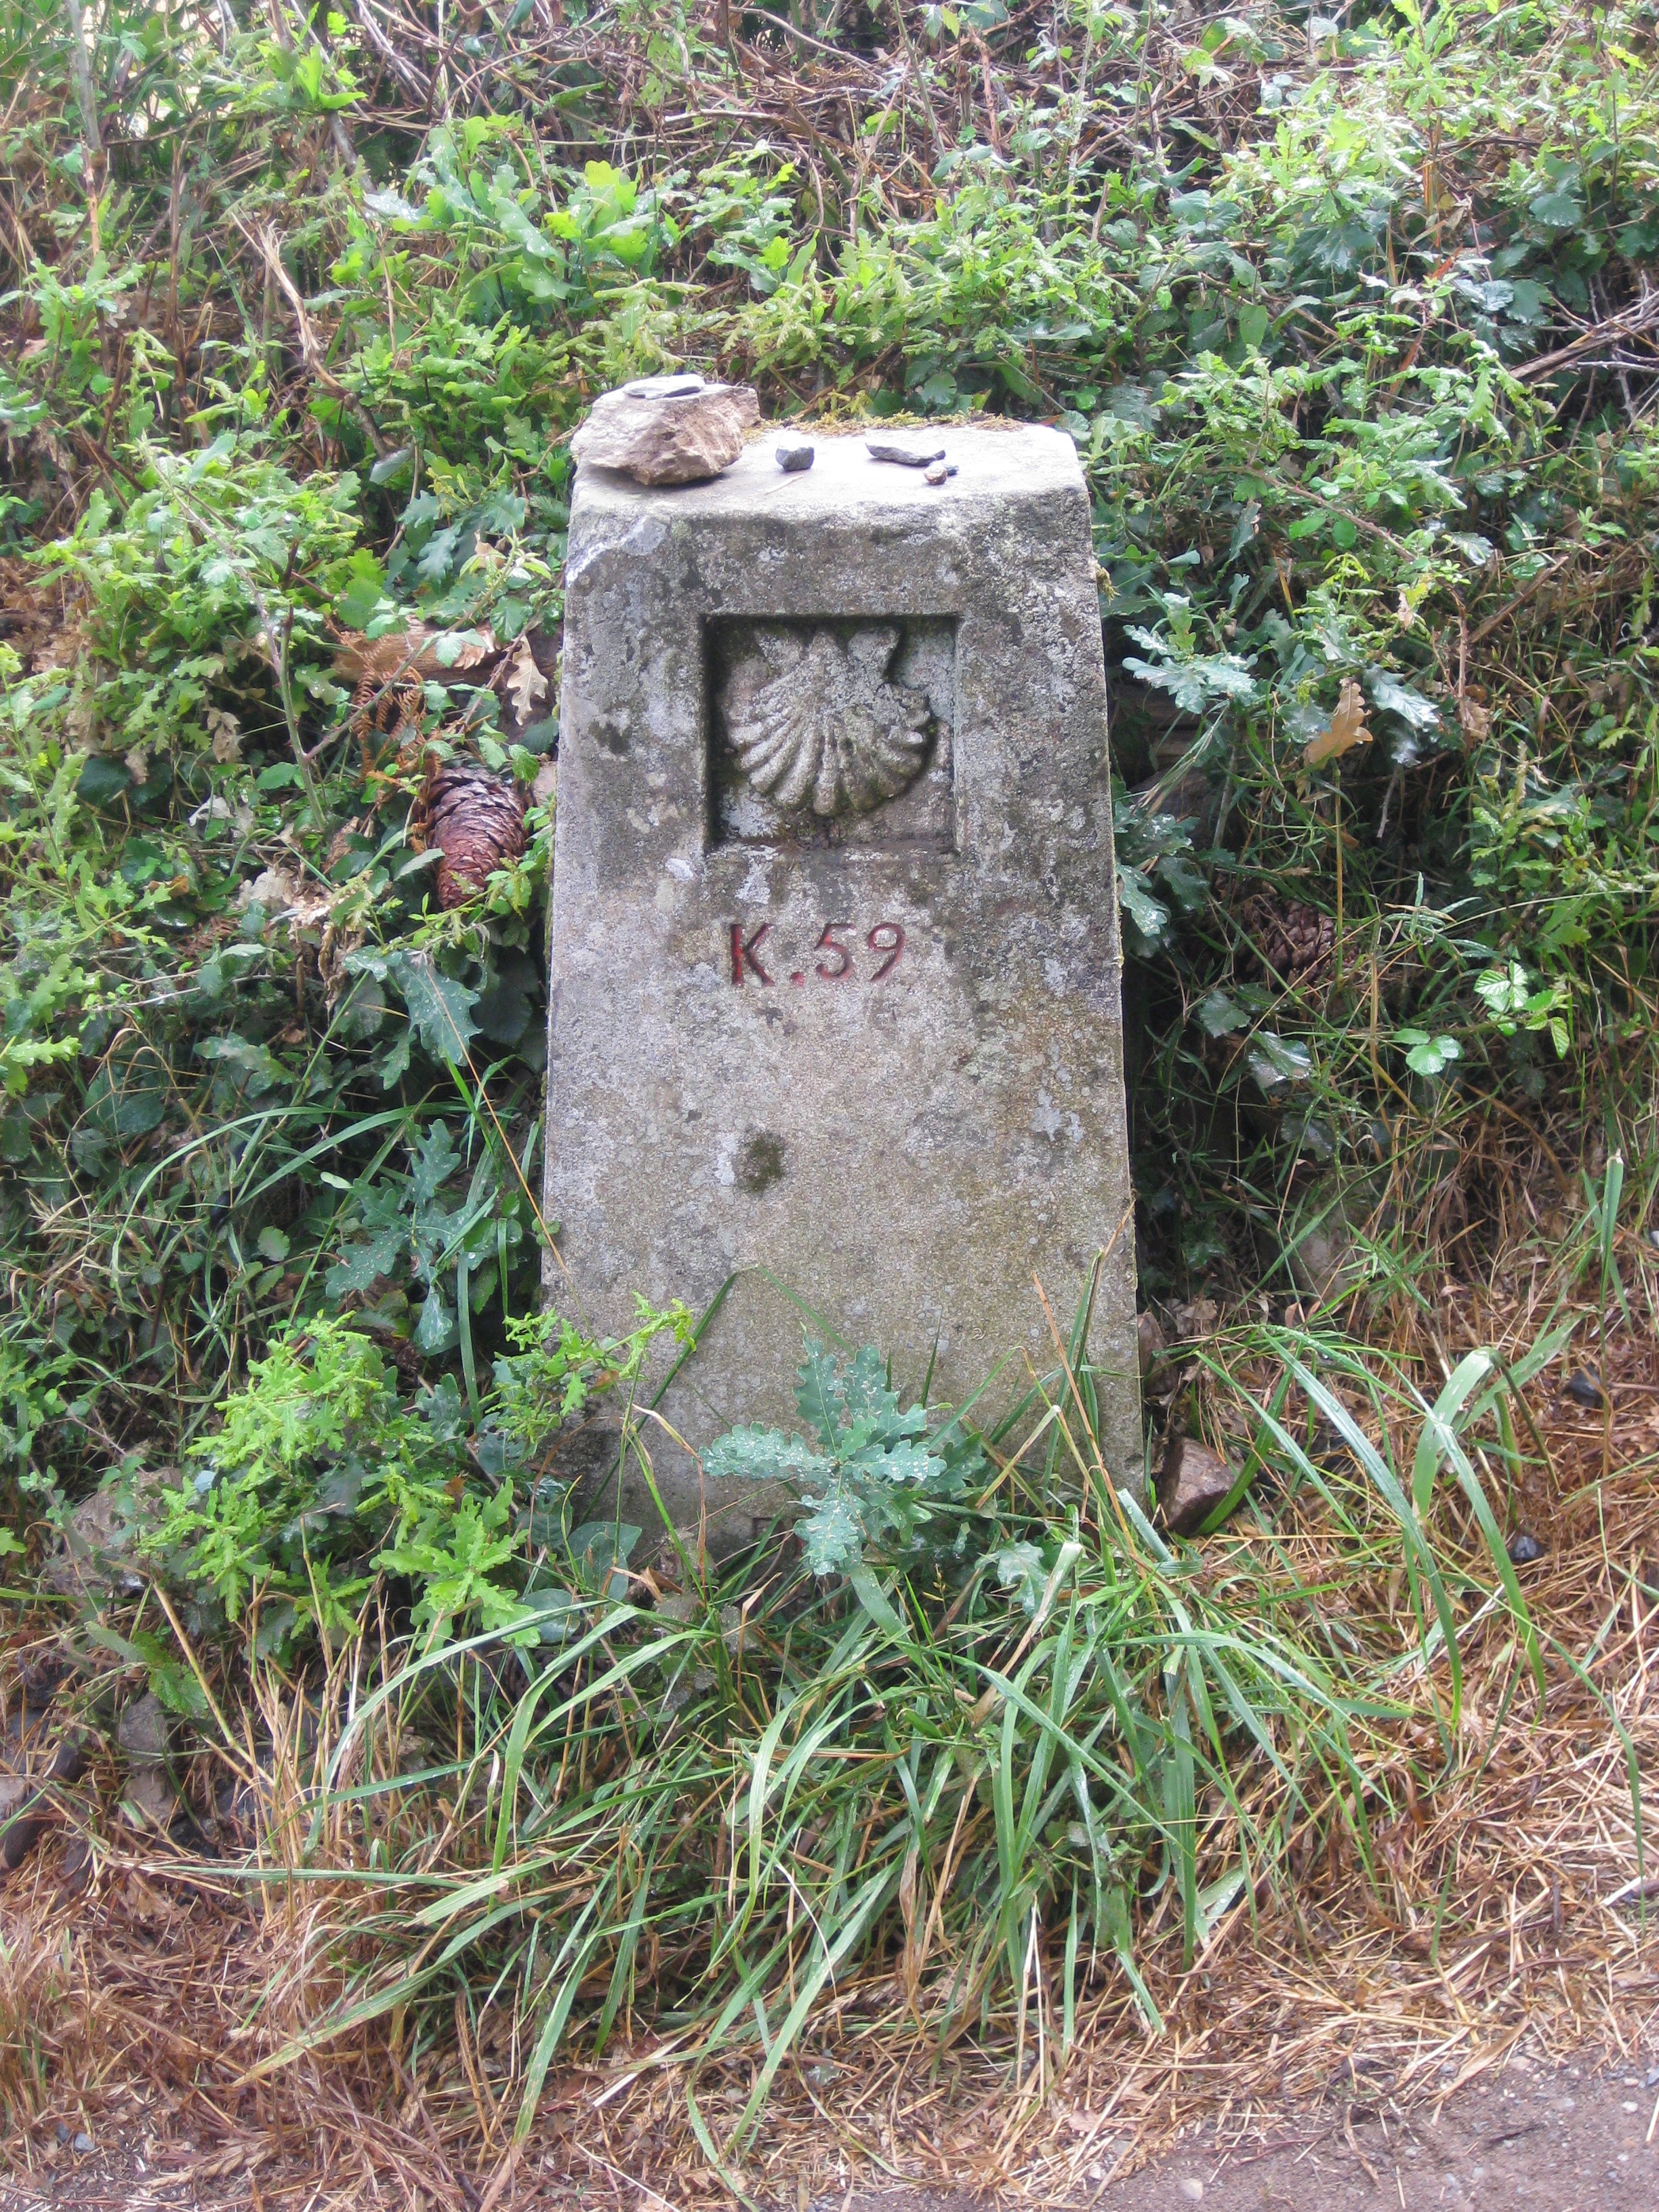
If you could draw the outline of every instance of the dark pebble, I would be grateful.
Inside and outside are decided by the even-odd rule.
[[[1509,1558],[1512,1564],[1518,1566],[1533,1564],[1545,1555],[1545,1546],[1534,1535],[1524,1528],[1515,1532],[1509,1540],[1506,1547]]]
[[[55,1814],[51,1790],[46,1788],[28,1798],[15,1814],[0,1827],[0,1870],[14,1872],[33,1850]],[[43,1779],[46,1784],[78,1782],[86,1767],[87,1753],[82,1737],[73,1733],[61,1740]]]
[[[805,442],[781,442],[775,447],[775,456],[779,469],[787,473],[800,472],[811,469],[815,457],[815,448],[811,444]]]
[[[61,1888],[69,1896],[77,1896],[84,1893],[90,1882],[94,1869],[94,1856],[90,1844],[82,1837],[75,1834],[65,1843],[61,1863]]]
[[[1599,1408],[1605,1405],[1606,1400],[1601,1380],[1593,1369],[1581,1369],[1574,1372],[1565,1385],[1566,1394],[1577,1402],[1588,1407]]]

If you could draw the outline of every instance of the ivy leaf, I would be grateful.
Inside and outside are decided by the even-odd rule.
[[[436,1119],[428,1126],[416,1151],[410,1176],[414,1203],[418,1209],[428,1207],[460,1164],[460,1156],[455,1146],[447,1124]]]
[[[233,1035],[204,1039],[196,1046],[198,1057],[222,1064],[240,1074],[249,1097],[258,1097],[286,1079],[286,1072],[264,1044]]]
[[[1135,868],[1120,866],[1117,872],[1117,886],[1120,902],[1138,933],[1154,949],[1162,943],[1168,931],[1170,919],[1170,909],[1150,895],[1144,875]]]
[[[1218,986],[1212,988],[1199,1003],[1195,1010],[1195,1018],[1206,1035],[1218,1040],[1248,1025],[1249,1016],[1224,989]]]
[[[626,1602],[630,1587],[625,1567],[643,1531],[635,1524],[609,1520],[584,1522],[567,1539],[569,1553],[584,1587],[597,1595],[607,1595],[613,1602]]]
[[[471,1014],[477,992],[438,971],[429,952],[398,952],[391,964],[404,996],[412,1027],[417,1031],[423,1048],[434,1056],[453,1065],[465,1059],[468,1042],[477,1029]]]
[[[416,1346],[425,1357],[435,1357],[449,1352],[457,1340],[459,1332],[454,1316],[435,1287],[429,1291],[421,1308],[414,1336]]]
[[[1170,891],[1183,911],[1189,914],[1199,912],[1208,901],[1208,884],[1204,874],[1181,854],[1166,854],[1156,863],[1156,872],[1160,882]]]
[[[1535,221],[1552,229],[1571,230],[1583,222],[1584,210],[1581,203],[1570,192],[1558,189],[1538,196],[1529,203],[1529,211]]]
[[[1046,1570],[1042,1551],[1030,1541],[1019,1541],[1007,1546],[993,1556],[1000,1587],[1014,1593],[1027,1617],[1036,1615],[1046,1583]]]
[[[166,1071],[157,1054],[145,1048],[123,1057],[112,1057],[99,1068],[86,1092],[87,1119],[100,1133],[119,1143],[149,1133],[160,1125],[167,1105]]]
[[[1311,1073],[1311,1058],[1305,1046],[1286,1041],[1272,1031],[1261,1031],[1257,1037],[1255,1046],[1248,1054],[1249,1069],[1261,1091],[1271,1093],[1284,1084],[1308,1080]]]
[[[1425,731],[1439,726],[1439,710],[1431,702],[1381,669],[1368,672],[1367,682],[1372,701],[1380,710],[1401,716],[1413,730]]]
[[[325,1287],[330,1300],[337,1302],[349,1294],[367,1293],[376,1279],[392,1274],[406,1243],[402,1230],[389,1230],[366,1243],[346,1247],[327,1275]]]

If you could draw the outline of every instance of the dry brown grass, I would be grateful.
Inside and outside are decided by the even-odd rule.
[[[1651,1328],[1580,1303],[1575,1346],[1524,1394],[1535,1431],[1513,1515],[1547,1547],[1523,1578],[1549,1659],[1542,1709],[1509,1616],[1477,1607],[1461,1638],[1467,1671],[1455,1765],[1441,1765],[1431,1718],[1444,1665],[1425,1674],[1395,1576],[1343,1582],[1334,1534],[1311,1494],[1280,1510],[1276,1534],[1306,1582],[1331,1581],[1349,1626],[1379,1656],[1394,1650],[1419,1711],[1395,1735],[1389,1814],[1375,1824],[1376,1881],[1347,1840],[1305,1842],[1291,1897],[1242,1896],[1185,1972],[1173,1928],[1143,1932],[1143,1966],[1169,2028],[1148,2037],[1115,1972],[1093,1985],[1064,2066],[1046,1984],[1022,2042],[997,2021],[981,2039],[919,2033],[884,1963],[840,1986],[779,2085],[763,2132],[733,2179],[769,2203],[889,2176],[1052,2203],[1088,2190],[1203,2116],[1238,2136],[1260,2136],[1285,2105],[1361,2077],[1405,2102],[1439,2098],[1528,2035],[1546,2053],[1595,2041],[1633,2056],[1655,2033],[1659,1960],[1645,1905],[1630,1775],[1659,1772],[1659,1704],[1649,1685],[1659,1644],[1659,1347]],[[351,1890],[325,1880],[253,1887],[156,1853],[94,1811],[90,1882],[64,1882],[66,1832],[48,1842],[5,1891],[0,1982],[0,2087],[18,2160],[37,2166],[58,2120],[185,2160],[200,2180],[246,2176],[249,2201],[403,2202],[522,2204],[572,2191],[684,2204],[726,2193],[693,2134],[672,2048],[643,2033],[551,2078],[530,2142],[514,2156],[515,2053],[502,2031],[479,2048],[458,2007],[453,2036],[410,2069],[397,2015],[260,2076],[252,2072],[338,1996],[337,1940],[356,1907]],[[1477,1342],[1516,1354],[1534,1337],[1549,1299],[1550,1270],[1516,1262],[1480,1291],[1451,1284],[1420,1344],[1431,1374]],[[324,1754],[273,1710],[278,1759],[296,1795],[276,1804],[265,1863],[293,1862],[307,1764]],[[751,2060],[708,2061],[696,2094],[716,2142],[749,2094]],[[1266,1540],[1239,1523],[1207,1547],[1218,1575],[1246,1569]],[[1606,1408],[1580,1407],[1562,1386],[1586,1358],[1601,1368]],[[1644,1316],[1648,1255],[1626,1246],[1634,1312]]]

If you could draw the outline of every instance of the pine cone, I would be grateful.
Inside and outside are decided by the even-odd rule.
[[[1261,972],[1267,976],[1278,975],[1291,982],[1305,977],[1326,959],[1334,945],[1334,926],[1330,918],[1309,907],[1268,893],[1258,893],[1243,901],[1242,919]]]
[[[524,793],[511,777],[499,775],[475,758],[459,757],[441,763],[430,775],[410,829],[418,849],[436,848],[440,854],[436,886],[439,904],[447,910],[459,906],[482,892],[490,874],[521,857],[526,848]]]

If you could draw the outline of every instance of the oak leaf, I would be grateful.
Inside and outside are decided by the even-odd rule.
[[[1312,769],[1336,762],[1348,752],[1372,741],[1372,734],[1364,724],[1364,706],[1358,682],[1351,678],[1342,682],[1339,701],[1326,729],[1310,740],[1304,750],[1304,765]]]
[[[527,638],[521,638],[507,680],[507,687],[518,725],[522,727],[533,720],[536,703],[548,696],[549,684],[537,664]]]

